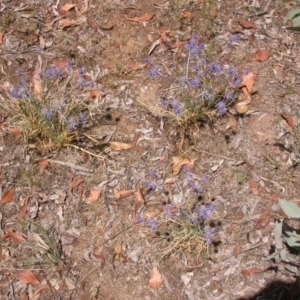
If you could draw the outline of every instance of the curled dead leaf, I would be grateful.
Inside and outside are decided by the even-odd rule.
[[[246,269],[242,270],[242,275],[246,276],[256,274],[262,273],[266,270],[263,269],[257,268],[248,268],[250,269]]]
[[[176,42],[170,45],[170,48],[173,49],[174,49],[186,44],[188,42],[186,41],[179,41],[177,42]]]
[[[27,240],[20,234],[16,232],[12,229],[8,229],[6,230],[5,231],[4,239],[5,238],[9,237],[16,242],[23,242]]]
[[[143,22],[151,20],[154,16],[154,14],[145,14],[145,15],[140,17],[128,18],[126,15],[125,18],[127,21],[138,22]]]
[[[77,177],[74,179],[75,180],[70,183],[68,188],[69,192],[72,192],[74,188],[78,187],[81,184],[85,181],[84,178],[81,177]]]
[[[247,20],[242,18],[241,17],[238,21],[239,24],[245,29],[258,29],[257,25],[252,21]]]
[[[86,200],[86,201],[88,204],[93,203],[99,200],[100,196],[101,196],[102,190],[97,189],[95,190],[91,190],[89,195]]]
[[[268,50],[257,49],[256,52],[255,56],[253,60],[256,61],[263,62],[267,60],[268,60],[271,55],[271,52]]]
[[[174,184],[175,182],[175,178],[167,178],[164,183],[167,184]]]
[[[29,284],[29,283],[37,285],[41,283],[40,282],[37,278],[31,271],[27,270],[22,270],[24,271],[20,271],[18,275],[19,279],[19,281],[25,284]]]
[[[66,3],[66,4],[60,7],[60,10],[64,11],[68,11],[74,8],[76,5],[72,3]]]
[[[46,159],[40,159],[36,161],[38,165],[45,169],[50,168],[52,168],[52,166],[48,160]]]
[[[68,66],[69,60],[65,59],[63,60],[53,60],[52,63],[53,65],[60,68],[64,68]]]
[[[249,110],[249,106],[247,105],[236,105],[235,104],[234,109],[238,114],[244,114]]]
[[[141,188],[138,188],[136,193],[137,199],[139,202],[144,203],[145,203],[145,199]]]
[[[30,196],[29,198],[29,196],[25,198],[24,203],[19,214],[19,217],[22,218],[26,215],[28,204]]]
[[[132,148],[132,145],[126,143],[116,142],[110,142],[109,144],[112,149],[115,150],[119,151],[122,150],[126,150]]]
[[[123,244],[119,243],[115,246],[114,251],[113,261],[118,261],[120,260],[120,256],[122,252],[122,245]]]
[[[128,197],[129,196],[136,192],[136,190],[127,190],[119,191],[119,190],[115,188],[113,191],[114,191],[114,193],[116,200],[121,200]]]
[[[294,128],[294,124],[293,119],[290,115],[283,113],[282,112],[281,116],[287,123],[293,130]]]
[[[228,119],[231,129],[234,131],[236,131],[237,126],[237,122],[236,118],[232,115],[228,113],[227,114]]]
[[[191,162],[190,159],[185,156],[174,156],[173,158],[172,156],[172,161],[171,165],[172,171],[172,175],[174,176],[178,175],[180,171],[183,166],[189,164]]]
[[[163,281],[162,278],[161,274],[158,269],[157,266],[154,266],[152,270],[150,279],[149,280],[149,285],[153,288],[158,289],[161,285]]]
[[[3,42],[3,38],[5,33],[4,32],[0,32],[0,44],[4,43]]]
[[[255,74],[253,72],[249,72],[246,74],[241,75],[242,83],[239,85],[241,86],[243,91],[245,95],[250,95],[252,91],[254,84]]]
[[[16,189],[12,188],[10,189],[3,194],[1,198],[1,203],[4,204],[5,204],[13,200],[15,190]]]
[[[42,94],[42,87],[41,78],[39,73],[40,69],[40,64],[39,59],[36,64],[33,76],[33,80],[34,94],[35,95],[37,99],[41,100]]]

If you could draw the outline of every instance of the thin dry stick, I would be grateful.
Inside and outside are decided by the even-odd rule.
[[[60,165],[67,166],[76,170],[86,172],[93,173],[94,171],[90,169],[84,168],[86,167],[79,166],[70,162],[58,161],[59,160],[46,159],[51,163],[58,164]]]
[[[84,152],[90,155],[98,158],[103,160],[107,160],[107,158],[101,156],[93,153],[78,146],[70,144],[65,145],[68,146],[69,146],[82,151],[83,152]]]

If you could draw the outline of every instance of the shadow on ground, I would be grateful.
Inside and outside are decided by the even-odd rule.
[[[240,300],[300,300],[300,292],[299,277],[295,278],[295,282],[291,284],[288,284],[282,281],[275,281],[270,284],[265,288],[260,291],[256,294],[250,297],[244,297],[237,299]]]

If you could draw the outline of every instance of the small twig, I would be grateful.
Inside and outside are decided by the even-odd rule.
[[[104,157],[93,153],[78,146],[70,144],[65,145],[68,146],[69,146],[82,151],[83,152],[84,152],[90,155],[98,158],[104,160],[106,160],[106,158]]]
[[[269,9],[270,5],[272,1],[273,0],[269,0],[264,9],[264,10],[258,12],[247,16],[247,18],[250,18],[260,16],[267,13]]]
[[[193,150],[197,152],[203,153],[213,156],[228,160],[234,161],[234,159],[219,155],[215,154],[202,150],[192,149]]]
[[[84,167],[74,164],[70,162],[58,161],[59,160],[46,159],[51,163],[58,164],[60,165],[67,166],[76,170],[86,172],[93,173],[94,171],[90,169],[88,169]]]

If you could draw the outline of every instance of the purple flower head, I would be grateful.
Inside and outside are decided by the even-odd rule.
[[[193,188],[196,193],[200,193],[202,192],[202,188],[197,182],[193,180],[194,181],[189,181],[190,186]]]
[[[147,219],[147,223],[150,225],[151,229],[153,232],[156,231],[157,231],[156,218],[151,217]]]
[[[192,35],[191,39],[194,40],[198,40],[199,36],[197,33],[192,33]]]
[[[70,68],[72,66],[72,62],[71,61],[67,61],[66,66],[68,68]]]
[[[222,116],[226,114],[226,103],[223,101],[221,101],[217,103],[216,106],[219,111],[220,115],[222,115]]]
[[[170,219],[172,219],[174,217],[175,213],[176,212],[172,211],[172,206],[170,204],[166,204],[168,205],[165,205],[164,210],[164,217]]]
[[[182,168],[183,171],[187,173],[188,172],[190,171],[190,167],[189,169],[188,165],[184,165]]]
[[[199,54],[200,52],[204,50],[204,45],[202,44],[198,44],[195,39],[190,39],[187,45],[187,47],[188,51],[191,56],[195,56]]]
[[[23,71],[21,67],[18,67],[17,69],[16,67],[15,74],[18,76],[22,75]]]
[[[238,34],[233,34],[229,35],[229,37],[228,38],[231,43],[235,42],[239,40],[240,40],[240,34],[236,33]]]
[[[150,170],[149,172],[149,176],[154,179],[157,177],[155,171],[154,170]]]
[[[87,116],[86,113],[82,112],[80,112],[79,117],[78,117],[80,122],[82,122],[86,121]]]
[[[198,87],[201,83],[201,82],[200,78],[197,77],[193,79],[188,82],[188,85],[193,88]]]
[[[83,68],[80,68],[77,70],[80,75],[83,75],[84,71]]]
[[[232,92],[228,92],[225,96],[225,97],[227,101],[231,101],[233,98],[234,94]]]
[[[46,77],[53,78],[57,78],[63,76],[65,72],[62,68],[58,67],[51,67],[45,70],[43,75]]]
[[[205,177],[201,177],[203,178],[201,179],[203,183],[207,183],[209,181],[209,177],[207,176],[203,176]]]
[[[234,87],[238,87],[242,82],[242,79],[238,78],[233,78],[232,82],[231,83]]]
[[[144,59],[144,63],[145,62],[149,64],[151,63],[151,58],[148,56],[147,55]]]
[[[136,217],[136,221],[138,224],[142,222],[143,221],[143,217],[142,216],[138,214]]]
[[[221,65],[217,63],[212,63],[209,65],[209,69],[212,75],[216,75],[222,72],[223,70],[223,69],[222,65]]]
[[[215,228],[207,228],[209,229],[205,229],[204,234],[204,235],[206,242],[207,245],[211,245],[213,241],[212,239],[213,235],[215,232]]]
[[[22,77],[19,83],[14,87],[13,88],[9,93],[12,99],[13,98],[24,98],[29,97],[29,92],[27,86],[25,85],[26,83],[26,79],[22,80],[23,76]]]
[[[230,66],[228,69],[228,73],[231,78],[237,78],[238,77],[238,73],[236,69],[234,67]]]
[[[154,190],[157,186],[157,183],[155,179],[145,182],[145,184],[146,188],[150,190]]]
[[[212,212],[215,208],[216,207],[212,204],[208,205],[201,205],[201,206],[198,210],[197,212],[200,217],[204,220],[207,219],[211,211]]]
[[[53,118],[53,110],[47,107],[43,107],[45,108],[42,108],[41,113],[44,118],[48,120],[54,119]]]
[[[151,78],[158,77],[160,75],[159,70],[157,67],[152,67],[148,73],[148,76]]]
[[[162,98],[160,102],[160,105],[164,108],[168,108],[169,104],[168,100],[166,98]]]
[[[200,98],[203,100],[207,100],[206,101],[210,100],[210,99],[212,96],[211,92],[206,89],[203,89],[200,94]]]
[[[187,213],[186,215],[189,220],[192,224],[197,224],[199,223],[198,216],[196,212],[191,212],[193,213]]]
[[[76,130],[77,129],[79,124],[79,120],[78,120],[77,116],[72,116],[68,118],[67,123],[67,130],[71,132]]]
[[[174,113],[178,115],[179,113],[180,115],[182,111],[181,109],[180,102],[177,100],[172,100],[170,104],[173,109]]]

